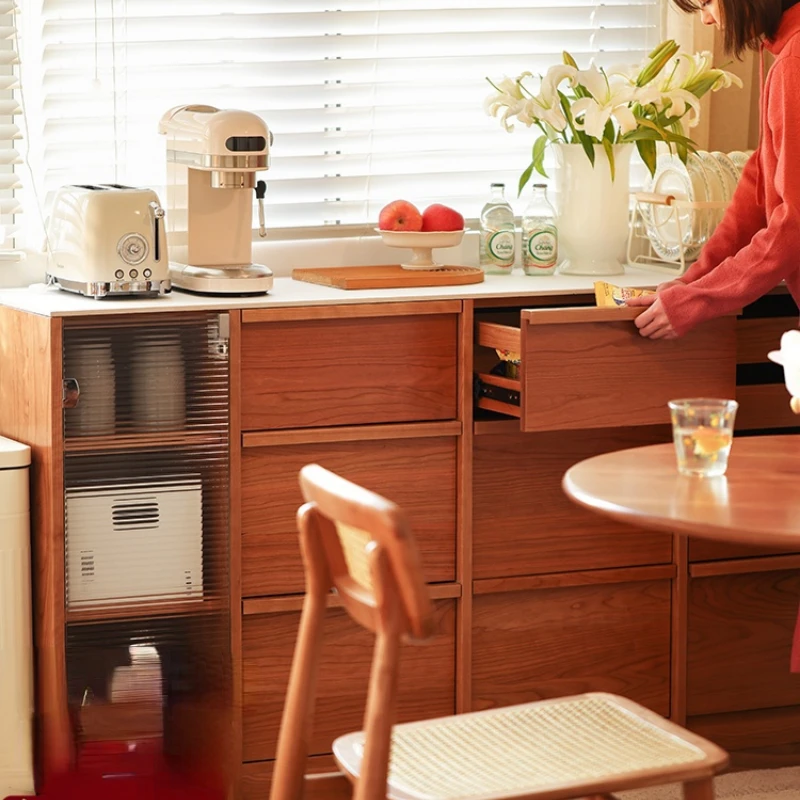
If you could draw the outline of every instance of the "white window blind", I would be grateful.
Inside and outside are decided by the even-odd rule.
[[[14,0],[0,0],[0,259],[16,258],[17,215],[22,211],[19,193],[21,186],[16,170],[23,161],[18,150],[23,135],[18,124],[21,110],[17,95],[19,89],[18,72],[18,45],[19,37],[17,25],[18,10]]]
[[[483,111],[483,101],[490,89],[485,76],[545,71],[567,48],[581,64],[637,62],[661,39],[662,0],[265,0],[26,0],[38,25],[40,70],[27,94],[29,115],[35,119],[32,150],[42,200],[64,183],[111,182],[154,187],[165,201],[164,139],[157,134],[158,119],[170,107],[194,102],[249,110],[261,116],[274,133],[271,168],[259,176],[267,181],[267,227],[273,230],[375,224],[380,208],[391,199],[404,198],[423,206],[438,201],[458,208],[466,217],[477,217],[491,181],[504,180],[515,203],[517,179],[528,163],[535,132],[520,129],[510,135]]]

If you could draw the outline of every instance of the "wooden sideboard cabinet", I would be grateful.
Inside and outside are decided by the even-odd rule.
[[[296,476],[302,465],[315,461],[402,504],[411,517],[440,624],[437,638],[405,652],[399,718],[406,720],[592,690],[618,691],[711,737],[747,763],[792,763],[800,741],[800,681],[788,673],[788,650],[798,602],[800,554],[689,541],[617,524],[573,505],[561,490],[561,477],[572,464],[593,454],[672,439],[665,401],[673,397],[706,394],[740,398],[743,435],[760,430],[798,430],[781,408],[786,390],[765,357],[791,319],[780,297],[707,324],[677,342],[644,341],[633,326],[633,310],[592,308],[588,297],[510,297],[365,303],[345,292],[342,305],[248,308],[226,311],[45,317],[0,306],[0,432],[34,447],[33,475],[39,754],[46,774],[74,763],[79,750],[75,695],[89,683],[82,671],[101,638],[124,645],[133,635],[166,638],[171,660],[190,659],[196,685],[182,692],[177,678],[165,696],[164,730],[170,756],[214,764],[239,798],[262,798],[269,782],[305,584],[294,522],[301,498]],[[186,464],[203,479],[203,589],[200,602],[140,602],[71,610],[68,603],[66,494],[86,480],[175,473]],[[331,595],[310,770],[331,769],[331,740],[360,725],[372,644]],[[147,431],[134,425],[136,342],[159,340],[177,343],[186,370],[182,392],[186,424]],[[112,428],[100,435],[73,430],[65,368],[84,344],[109,341],[117,366]],[[151,391],[168,385],[155,379],[171,369],[152,372]]]

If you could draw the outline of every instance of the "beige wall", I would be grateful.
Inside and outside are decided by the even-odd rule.
[[[758,143],[759,58],[757,54],[748,52],[741,62],[725,54],[722,48],[721,38],[714,29],[702,25],[698,14],[688,15],[678,11],[670,4],[667,13],[667,36],[676,39],[684,49],[690,52],[710,50],[714,53],[714,64],[737,74],[743,80],[744,88],[740,89],[736,87],[714,93],[702,100],[701,123],[692,130],[692,136],[701,149],[724,151],[754,149]]]

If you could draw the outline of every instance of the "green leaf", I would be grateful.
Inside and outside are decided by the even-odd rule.
[[[543,166],[545,153],[548,142],[547,136],[540,136],[535,142],[533,148],[533,163],[535,170],[545,177],[549,177],[545,171]]]
[[[574,125],[574,121],[572,116],[570,103],[565,95],[562,91],[558,90],[558,93],[560,104],[568,125],[572,134],[572,141],[578,138],[578,133]]]
[[[591,138],[584,131],[577,130],[576,134],[593,167],[595,163],[595,157],[594,144]]]
[[[646,128],[638,128],[633,131],[628,132],[620,137],[619,142],[624,143],[634,142],[642,140],[661,141],[662,139],[659,133],[654,130]]]
[[[615,180],[615,166],[614,151],[612,143],[608,139],[604,137],[602,143],[609,162],[610,171],[612,182]]]
[[[652,177],[655,173],[657,162],[657,151],[655,141],[643,139],[635,141],[640,156],[647,167]]]
[[[603,138],[611,143],[613,143],[616,139],[616,133],[612,122],[609,118],[604,128]]]
[[[535,165],[531,163],[522,174],[519,179],[518,190],[518,196],[521,196],[523,189],[530,179]]]

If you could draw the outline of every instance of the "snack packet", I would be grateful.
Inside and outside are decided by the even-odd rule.
[[[635,297],[655,294],[655,291],[634,288],[630,287],[620,287],[604,282],[599,281],[594,283],[596,303],[598,307],[606,307],[621,306],[625,304],[626,300]]]

